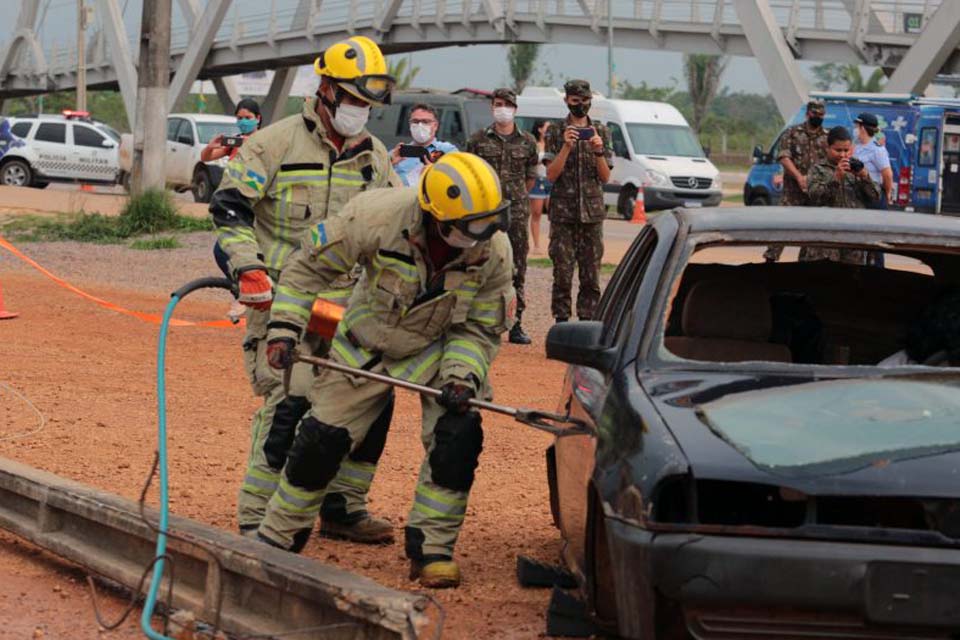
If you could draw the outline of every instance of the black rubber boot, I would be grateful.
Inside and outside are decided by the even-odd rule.
[[[526,345],[531,344],[532,340],[523,330],[519,321],[510,329],[508,341],[513,344]]]

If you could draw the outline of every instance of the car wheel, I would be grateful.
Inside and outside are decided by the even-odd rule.
[[[194,196],[195,202],[202,203],[209,203],[213,192],[213,186],[208,172],[204,169],[198,169],[194,174],[191,188]]]
[[[31,186],[33,181],[33,173],[28,163],[22,160],[17,159],[13,159],[4,164],[0,173],[0,181],[3,185],[24,187]]]
[[[131,189],[131,184],[132,178],[131,173],[127,172],[122,172],[118,180],[118,182],[123,189],[126,193],[130,193]]]
[[[621,188],[619,196],[617,209],[619,213],[624,220],[631,220],[633,215],[633,210],[638,193],[635,186],[626,185]]]
[[[770,200],[768,196],[764,194],[758,194],[753,197],[750,202],[750,206],[766,206],[770,205]]]

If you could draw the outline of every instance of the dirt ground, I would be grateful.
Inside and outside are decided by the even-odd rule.
[[[0,282],[8,309],[19,312],[21,317],[0,324],[0,455],[136,500],[155,447],[156,415],[154,374],[157,326],[101,308],[56,285],[0,249]],[[461,589],[436,593],[448,616],[443,638],[532,638],[543,634],[548,591],[520,589],[514,576],[517,553],[554,561],[561,546],[550,519],[543,453],[550,438],[500,416],[485,418],[485,447],[457,552],[465,578]],[[249,419],[257,404],[241,371],[240,329],[172,328],[168,352],[168,379],[172,512],[234,531],[236,495],[247,455]],[[190,279],[214,273],[209,234],[187,236],[184,249],[139,252],[125,247],[67,243],[28,243],[20,248],[55,273],[96,296],[134,310],[161,314],[170,291]],[[0,638],[137,638],[135,615],[118,632],[101,633],[92,613],[83,573],[9,535],[0,534]],[[508,404],[556,409],[564,367],[543,357],[543,340],[549,324],[549,271],[531,268],[525,326],[534,339],[532,347],[504,346],[492,369],[496,400]],[[388,443],[371,494],[371,510],[395,523],[399,540],[410,505],[421,456],[418,401],[408,393],[401,393]],[[373,548],[314,538],[305,551],[307,555],[365,575],[393,588],[411,589],[401,543]],[[221,294],[205,293],[180,305],[178,318],[222,319],[229,305]],[[37,417],[9,388],[26,396],[47,419],[44,428],[36,433]],[[114,618],[124,602],[104,594],[105,617]]]

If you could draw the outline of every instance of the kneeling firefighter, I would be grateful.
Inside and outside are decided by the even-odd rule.
[[[488,373],[503,334],[513,325],[515,310],[511,247],[505,232],[510,212],[494,169],[477,155],[451,152],[423,171],[418,187],[370,192],[353,198],[340,215],[317,224],[304,237],[301,248],[281,277],[280,287],[302,303],[274,307],[270,318],[267,351],[271,367],[288,367],[310,311],[309,299],[360,263],[366,274],[355,290],[331,344],[331,360],[441,389],[440,400],[422,397],[422,442],[426,451],[405,533],[406,553],[411,562],[411,579],[418,578],[423,586],[437,588],[459,586],[460,572],[453,555],[482,446],[481,415],[467,406],[468,399],[489,392]],[[389,385],[325,369],[318,374],[309,393],[310,409],[300,426],[258,534],[263,542],[298,552],[307,538],[319,505],[347,455],[358,447],[390,398]]]
[[[227,255],[226,269],[239,283],[239,302],[249,307],[246,315],[247,331],[243,344],[245,367],[256,394],[264,397],[264,404],[252,418],[251,450],[238,502],[238,519],[241,533],[254,535],[266,511],[267,501],[275,490],[297,425],[309,406],[305,397],[314,377],[311,366],[300,364],[292,372],[289,395],[285,395],[280,375],[267,365],[265,338],[271,305],[277,311],[310,302],[280,287],[274,296],[273,285],[281,276],[305,229],[339,212],[350,198],[367,189],[400,184],[383,144],[364,128],[372,105],[388,104],[394,83],[380,49],[372,40],[358,36],[330,45],[314,63],[321,80],[316,99],[306,101],[301,114],[286,118],[251,135],[230,163],[210,205],[217,232],[219,250]],[[391,523],[366,514],[366,497],[389,427],[392,406],[386,403],[381,414],[371,417],[370,438],[342,466],[323,507],[321,534],[364,542],[386,542],[394,537]],[[346,272],[323,297],[345,303],[357,277]],[[303,345],[305,353],[324,354],[329,343],[317,342]]]

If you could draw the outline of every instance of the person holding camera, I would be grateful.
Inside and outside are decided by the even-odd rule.
[[[846,127],[838,126],[828,131],[826,159],[813,166],[806,178],[808,199],[811,206],[843,208],[869,208],[879,201],[880,193],[863,163],[852,156],[853,146],[851,133]],[[866,264],[866,252],[861,250],[814,247],[802,247],[799,257],[800,261],[827,260],[861,265]]]
[[[209,162],[227,156],[232,160],[238,152],[244,140],[260,128],[262,121],[260,106],[256,101],[250,98],[245,98],[238,102],[234,114],[237,120],[237,125],[240,132],[240,136],[225,136],[221,134],[216,135],[201,151],[200,158],[202,162]]]
[[[516,322],[510,330],[508,339],[511,344],[530,345],[531,340],[520,324],[525,305],[524,287],[529,249],[529,193],[536,179],[539,154],[536,141],[531,134],[521,130],[514,122],[517,105],[516,93],[510,88],[498,88],[492,92],[491,110],[494,124],[474,133],[467,142],[466,150],[482,158],[493,167],[500,181],[505,198],[510,201],[510,210],[508,234],[512,247],[514,267],[513,283],[517,296]]]
[[[606,216],[606,208],[603,201],[603,186],[610,178],[613,154],[610,134],[604,125],[587,117],[593,96],[587,80],[568,80],[564,86],[566,104],[570,113],[564,122],[552,125],[547,132],[545,142],[545,158],[550,160],[546,178],[553,183],[549,210],[550,232],[548,253],[553,263],[552,313],[557,323],[567,321],[571,314],[571,293],[574,268],[578,268],[579,290],[576,307],[579,320],[592,320],[600,297],[600,270],[603,251],[603,222]]]
[[[391,152],[391,161],[395,171],[406,186],[418,186],[420,175],[425,167],[436,162],[444,154],[459,150],[454,144],[438,140],[436,136],[439,126],[439,112],[433,107],[426,104],[415,104],[410,111],[409,126],[413,142],[409,144],[397,144]]]

